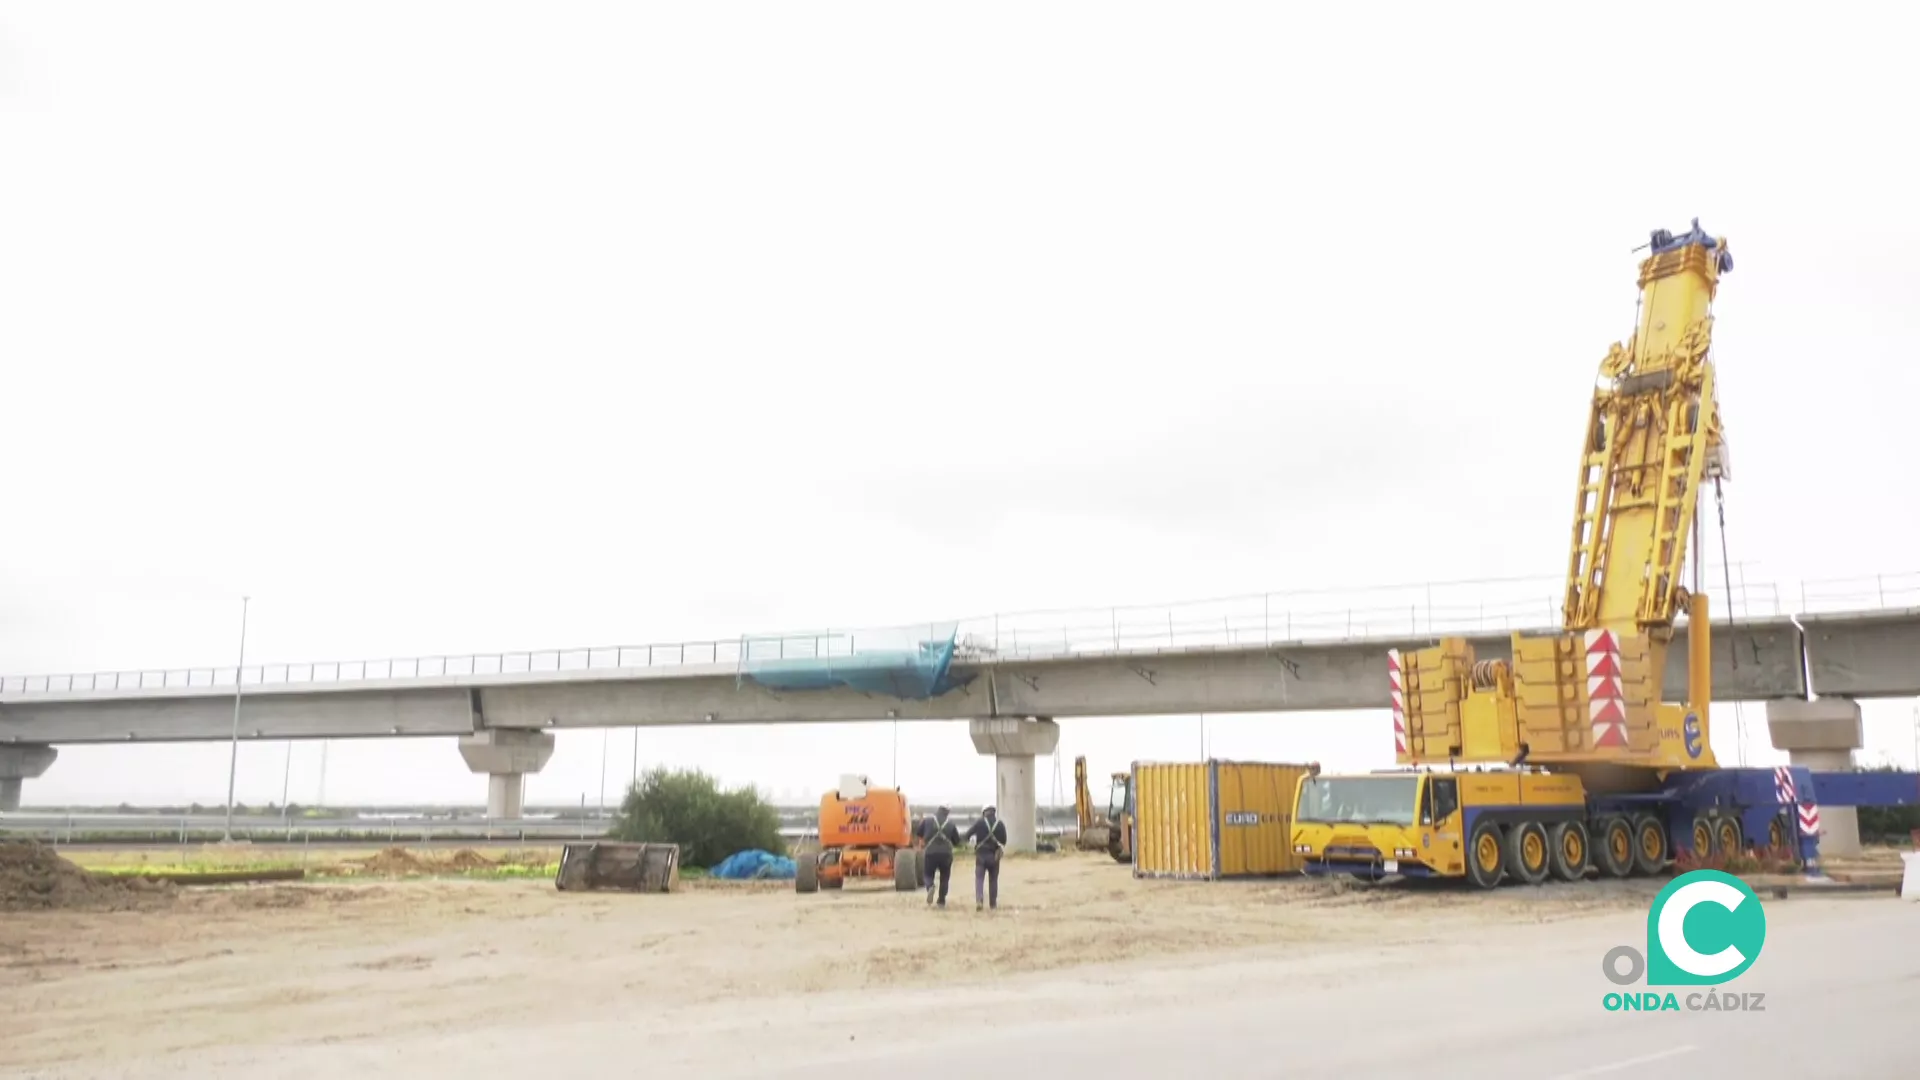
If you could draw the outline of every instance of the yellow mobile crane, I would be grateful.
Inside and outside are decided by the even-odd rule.
[[[1731,769],[1718,767],[1709,740],[1711,630],[1701,572],[1700,495],[1709,480],[1717,496],[1729,470],[1711,356],[1712,304],[1719,282],[1733,268],[1727,242],[1702,232],[1697,220],[1685,235],[1655,230],[1640,270],[1638,324],[1627,344],[1614,344],[1603,359],[1582,444],[1561,630],[1548,635],[1513,635],[1511,660],[1479,659],[1463,637],[1443,637],[1432,647],[1387,656],[1397,770],[1351,776],[1308,775],[1297,793],[1292,841],[1310,873],[1459,877],[1490,888],[1506,877],[1537,884],[1550,875],[1578,881],[1595,865],[1607,876],[1660,873],[1676,850],[1737,852],[1754,843],[1783,848],[1799,836],[1801,858],[1816,857],[1817,812],[1811,800],[1818,776],[1829,803],[1911,804],[1920,788],[1909,773],[1875,789],[1844,774],[1812,774],[1803,768]],[[1688,627],[1685,704],[1664,701],[1668,651],[1681,612]],[[1682,582],[1692,538],[1692,587]]]

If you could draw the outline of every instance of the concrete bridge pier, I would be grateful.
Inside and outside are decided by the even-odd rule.
[[[1845,771],[1853,768],[1852,752],[1864,745],[1862,715],[1858,702],[1847,698],[1830,697],[1811,700],[1769,700],[1765,707],[1771,743],[1775,749],[1788,751],[1790,764],[1818,771]],[[1854,854],[1861,852],[1857,807],[1820,805],[1819,809],[1820,849],[1822,856]]]
[[[488,774],[488,818],[509,820],[521,818],[524,808],[524,779],[527,774],[538,773],[552,756],[555,746],[554,737],[545,731],[500,728],[491,729],[459,738],[459,749],[471,772]]]
[[[24,779],[40,778],[57,758],[57,750],[50,745],[30,744],[0,745],[0,812],[13,811],[20,809]]]
[[[996,756],[996,788],[995,803],[999,817],[1006,823],[1009,849],[1018,852],[1035,851],[1037,826],[1035,757],[1053,753],[1058,743],[1059,727],[1052,719],[989,718],[970,721],[970,735],[978,754]]]

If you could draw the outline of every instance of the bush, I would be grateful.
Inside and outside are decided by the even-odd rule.
[[[1915,830],[1920,830],[1920,805],[1885,807],[1859,807],[1857,813],[1860,838],[1864,843],[1875,843],[1906,846]],[[1860,770],[1868,772],[1902,772],[1897,766],[1888,764]]]
[[[1799,872],[1802,867],[1797,855],[1791,848],[1783,847],[1774,848],[1761,846],[1734,853],[1717,852],[1702,856],[1689,852],[1677,852],[1674,861],[1674,869],[1677,874],[1703,869],[1716,870],[1734,875],[1751,874],[1790,874]]]
[[[651,769],[629,790],[611,826],[611,836],[620,841],[677,843],[682,867],[707,869],[740,850],[759,849],[778,855],[788,854],[776,811],[751,787],[722,792],[715,779],[700,770]]]

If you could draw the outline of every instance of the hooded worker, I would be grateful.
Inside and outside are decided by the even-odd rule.
[[[990,908],[997,909],[998,879],[1002,855],[1008,843],[1006,824],[997,818],[996,808],[990,805],[984,808],[981,818],[975,821],[965,837],[975,845],[975,876],[976,910],[980,910],[984,902]]]
[[[928,905],[936,904],[936,878],[937,882],[937,905],[945,908],[955,849],[962,840],[956,824],[950,820],[948,806],[941,805],[933,814],[923,819],[917,831],[923,843],[922,864],[922,876]]]

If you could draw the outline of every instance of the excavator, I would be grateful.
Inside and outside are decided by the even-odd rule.
[[[1703,574],[1702,495],[1710,486],[1717,503],[1729,471],[1711,347],[1713,299],[1733,264],[1726,239],[1704,233],[1696,219],[1687,233],[1653,230],[1639,269],[1637,326],[1626,344],[1614,343],[1601,361],[1580,451],[1562,623],[1556,633],[1512,635],[1509,658],[1479,658],[1465,638],[1445,636],[1428,648],[1388,652],[1385,669],[1397,768],[1364,774],[1303,776],[1296,795],[1292,842],[1308,873],[1467,879],[1485,889],[1507,880],[1523,883],[1664,873],[1681,852],[1697,858],[1781,848],[1816,867],[1818,824],[1815,790],[1830,805],[1904,805],[1916,798],[1913,774],[1812,773],[1804,767],[1726,768],[1717,763],[1709,738],[1711,631]],[[1664,691],[1669,649],[1685,617],[1685,697],[1671,704]]]
[[[1106,815],[1095,816],[1088,780],[1088,771],[1085,756],[1077,756],[1075,760],[1075,795],[1078,831],[1077,848],[1084,851],[1105,851],[1117,862],[1130,863],[1132,858],[1132,817],[1129,805],[1130,773],[1122,772],[1112,774],[1109,806]]]

